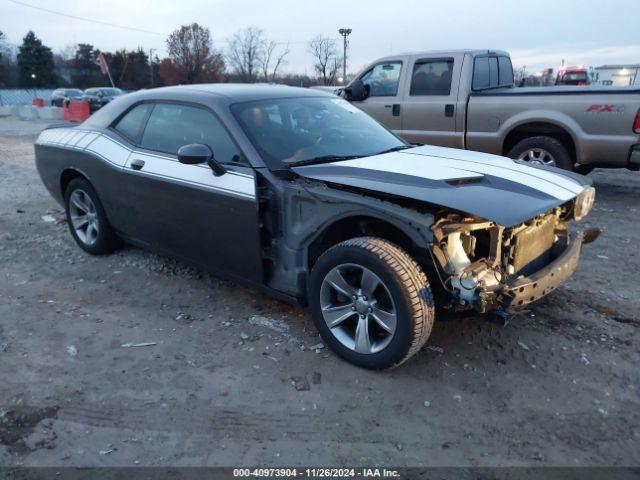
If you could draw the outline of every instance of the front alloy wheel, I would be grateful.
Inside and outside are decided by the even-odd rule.
[[[396,330],[397,312],[387,286],[375,273],[365,267],[354,264],[343,264],[333,268],[325,277],[320,292],[320,299],[323,318],[334,336],[346,347],[361,354],[369,354],[381,351],[389,344]]]
[[[434,309],[432,293],[424,272],[404,250],[384,239],[373,237],[360,237],[345,241],[329,249],[316,261],[310,276],[308,297],[315,323],[324,341],[340,356],[353,364],[369,369],[382,369],[396,366],[407,360],[423,346],[430,334],[434,318]]]

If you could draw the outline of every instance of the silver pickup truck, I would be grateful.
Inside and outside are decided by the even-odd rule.
[[[551,87],[515,88],[511,60],[507,52],[486,50],[455,50],[394,55],[377,60],[362,70],[344,90],[341,95],[408,142],[459,148],[491,153],[586,173],[595,167],[624,167],[634,170],[640,169],[640,90],[636,87]]]

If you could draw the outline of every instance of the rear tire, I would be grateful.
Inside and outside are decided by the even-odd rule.
[[[422,348],[431,333],[434,320],[434,305],[432,292],[425,274],[412,258],[401,248],[383,239],[374,237],[360,237],[345,241],[327,250],[317,261],[310,275],[309,290],[309,302],[315,323],[324,341],[342,358],[358,366],[369,369],[385,369],[400,365]]]
[[[567,170],[572,171],[574,167],[571,156],[563,144],[554,138],[546,136],[536,136],[524,139],[519,142],[508,152],[507,156],[513,159],[519,159],[525,161],[531,161],[531,163],[561,168]]]
[[[110,225],[100,199],[91,184],[85,178],[75,178],[70,182],[65,191],[65,210],[70,231],[75,241],[82,249],[91,254],[98,255],[110,253],[120,246],[120,241]]]

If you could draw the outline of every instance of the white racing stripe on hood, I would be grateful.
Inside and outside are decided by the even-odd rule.
[[[449,180],[475,178],[481,178],[485,175],[492,176],[517,183],[537,190],[560,200],[567,201],[573,198],[585,188],[567,177],[553,173],[517,164],[510,159],[474,152],[475,160],[460,160],[451,157],[459,152],[467,152],[453,149],[441,148],[450,155],[446,157],[428,155],[417,151],[425,147],[420,147],[406,152],[402,151],[334,163],[335,166],[344,167],[359,168],[401,174],[433,180]],[[487,161],[481,161],[486,156]],[[537,174],[542,171],[543,175]]]
[[[370,157],[364,157],[356,159],[334,163],[333,165],[343,167],[352,167],[415,176],[432,180],[452,180],[465,178],[482,178],[484,174],[466,170],[462,170],[451,165],[446,162],[432,162],[423,158],[400,154],[400,152],[394,152]]]
[[[437,157],[485,165],[490,165],[517,171],[545,180],[572,191],[575,194],[581,193],[585,187],[568,176],[560,175],[554,172],[537,168],[533,168],[517,163],[506,157],[480,152],[427,145],[403,151],[403,153],[407,153],[425,156]],[[477,171],[477,167],[467,167],[473,169]]]

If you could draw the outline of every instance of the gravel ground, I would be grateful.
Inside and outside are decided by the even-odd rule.
[[[43,188],[34,166],[32,142],[43,125],[0,118],[0,448],[0,464],[37,466],[210,465],[270,465],[517,466],[636,465],[640,464],[639,335],[640,319],[638,229],[640,209],[640,174],[627,171],[595,171],[598,200],[587,224],[605,228],[597,242],[584,248],[581,265],[570,281],[527,312],[502,327],[477,316],[456,317],[437,323],[426,348],[400,368],[379,374],[352,367],[322,347],[306,310],[278,302],[255,291],[220,280],[175,261],[129,247],[107,257],[90,257],[74,245],[58,206]],[[150,346],[122,347],[147,342]]]

